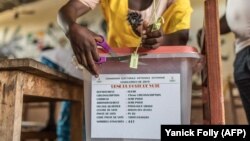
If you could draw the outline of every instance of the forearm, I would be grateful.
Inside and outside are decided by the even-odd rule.
[[[220,34],[226,34],[231,32],[231,30],[229,26],[228,25],[225,14],[220,20]]]
[[[90,10],[90,8],[86,6],[77,0],[71,0],[66,4],[59,10],[57,19],[59,25],[63,30],[66,35],[71,25],[76,23],[77,18],[84,14]]]
[[[182,31],[177,31],[177,32],[165,35],[163,35],[163,40],[162,45],[167,45],[165,46],[171,45],[169,46],[178,45],[186,45],[188,41],[189,37],[189,30],[180,30]]]

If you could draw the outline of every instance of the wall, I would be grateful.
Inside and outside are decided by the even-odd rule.
[[[68,1],[66,0],[54,0],[53,2],[50,0],[41,0],[41,1],[16,8],[16,9],[5,11],[7,12],[0,13],[0,48],[7,44],[11,43],[14,45],[9,45],[13,48],[12,46],[20,46],[21,50],[13,51],[17,58],[25,57],[38,58],[40,51],[40,46],[49,46],[56,47],[61,46],[59,42],[61,38],[65,38],[64,34],[61,30],[57,25],[56,19],[57,13],[60,7]],[[99,6],[97,9],[91,12],[85,16],[80,18],[79,21],[84,21],[90,25],[88,26],[96,32],[100,31],[100,24],[102,17],[102,13],[101,15]],[[18,19],[14,18],[16,11],[22,12],[23,11],[28,11],[33,9],[35,13],[30,15],[26,14],[20,14]],[[38,43],[32,43],[32,39],[38,40]],[[49,24],[53,23],[54,27],[50,29]],[[13,42],[14,37],[20,39],[15,42]],[[15,33],[15,32],[19,28],[19,32]],[[96,17],[98,18],[91,18]],[[6,33],[7,28],[7,35]]]

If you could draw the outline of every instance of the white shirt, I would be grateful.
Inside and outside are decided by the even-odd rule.
[[[236,53],[237,53],[246,47],[250,45],[250,0],[228,0],[227,3],[226,16],[228,24],[230,28],[235,35],[236,39],[235,44],[235,49]]]

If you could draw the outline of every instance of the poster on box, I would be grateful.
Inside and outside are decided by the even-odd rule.
[[[160,128],[162,124],[181,124],[181,115],[180,74],[102,74],[98,78],[92,77],[92,81],[91,116],[91,138],[116,138],[139,139],[160,139]]]

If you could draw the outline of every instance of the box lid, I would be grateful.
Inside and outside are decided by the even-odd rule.
[[[139,48],[138,50],[138,54],[148,54],[142,57],[143,58],[164,58],[175,57],[179,57],[198,58],[196,59],[201,58],[200,54],[199,54],[197,49],[193,47],[189,46],[160,46],[159,48],[155,49],[151,49]],[[113,52],[115,52],[117,55],[122,56],[129,55],[134,52],[136,48],[112,48]],[[109,57],[109,54],[104,51],[105,50],[99,49],[99,51],[100,55]]]

